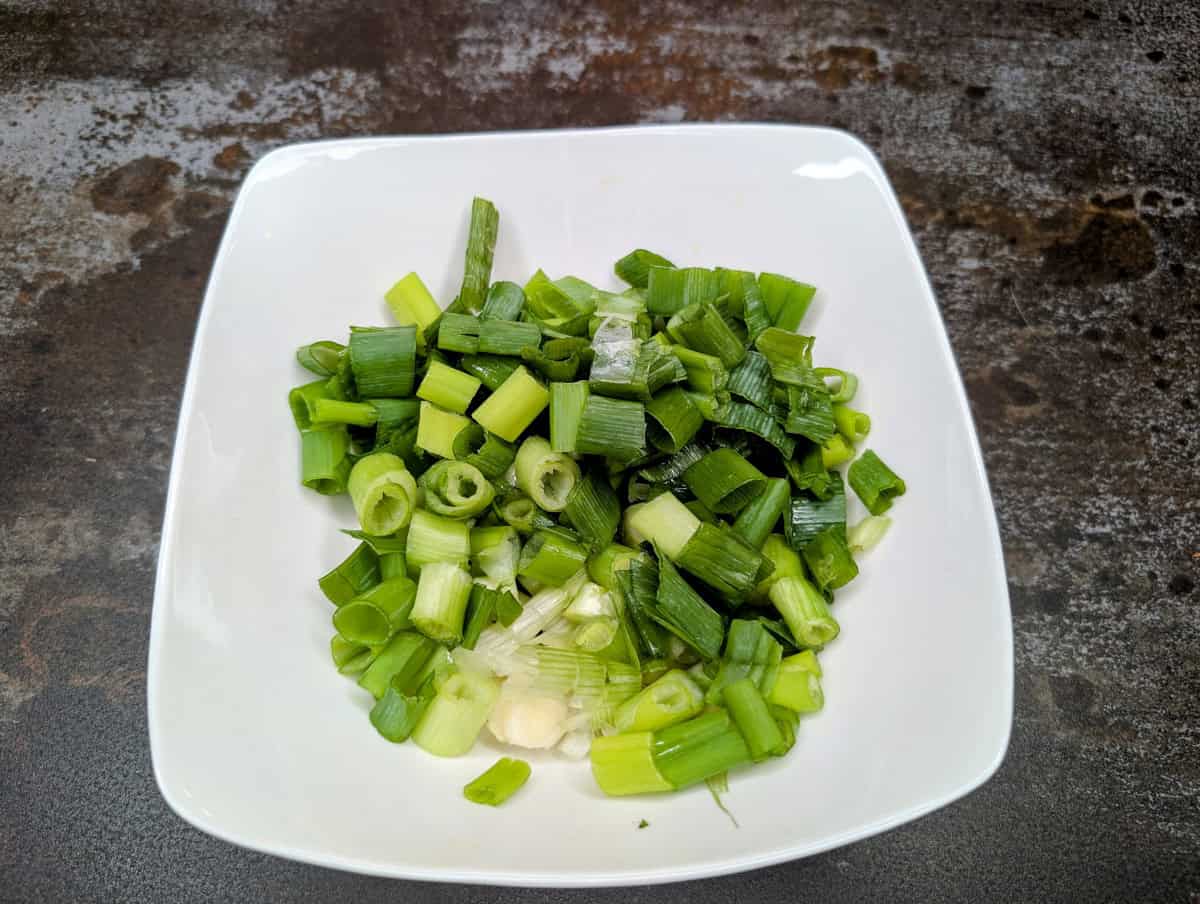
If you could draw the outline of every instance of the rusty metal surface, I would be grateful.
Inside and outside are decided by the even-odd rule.
[[[473,6],[277,0],[57,3],[0,1],[0,810],[0,901],[426,900],[559,902],[716,899],[733,901],[1200,900],[1200,165],[1200,7],[1184,2],[818,2],[747,5],[513,2]],[[830,124],[854,131],[879,151],[913,225],[969,388],[997,503],[1012,591],[1017,655],[1016,717],[1010,754],[997,776],[976,794],[910,826],[831,853],[737,878],[621,893],[496,890],[378,882],[239,851],[190,829],[166,810],[150,775],[144,708],[146,642],[158,532],[182,376],[207,271],[238,181],[255,158],[282,143],[324,136],[681,121],[752,120]]]

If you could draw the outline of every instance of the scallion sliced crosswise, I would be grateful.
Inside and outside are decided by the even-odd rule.
[[[351,326],[346,344],[322,338],[296,350],[297,378],[287,400],[300,440],[301,482],[319,494],[348,494],[358,523],[343,530],[360,544],[317,583],[333,607],[329,659],[368,694],[369,722],[390,743],[412,742],[438,757],[470,751],[482,731],[509,747],[554,748],[568,758],[588,757],[600,790],[613,795],[681,790],[703,782],[726,789],[728,770],[786,754],[803,736],[798,723],[825,703],[816,651],[835,641],[841,630],[831,611],[835,593],[859,573],[854,557],[876,544],[892,522],[884,514],[907,486],[872,450],[854,460],[872,425],[867,413],[850,407],[860,383],[856,371],[813,364],[814,337],[796,334],[816,288],[778,273],[675,264],[640,247],[614,263],[624,292],[574,275],[552,277],[540,269],[521,282],[492,278],[500,214],[491,201],[473,199],[461,286],[445,312],[415,272],[385,292],[393,326]],[[507,757],[463,788],[467,800],[496,806],[530,778],[527,763]],[[872,514],[848,528],[846,482]]]

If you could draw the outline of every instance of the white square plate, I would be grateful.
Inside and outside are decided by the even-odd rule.
[[[155,776],[170,807],[198,828],[246,847],[331,867],[412,879],[550,886],[633,884],[689,879],[763,866],[832,848],[914,819],[967,793],[994,773],[1006,749],[1012,713],[1012,644],[1008,599],[997,527],[968,406],[934,298],[896,198],[874,155],[852,136],[820,128],[727,125],[350,140],[288,147],[266,156],[250,173],[234,206],[204,300],[183,400],[160,551],[148,670],[149,724]],[[452,299],[460,280],[470,198],[490,197],[502,213],[494,277],[523,281],[537,267],[616,287],[611,264],[633,247],[651,248],[682,264],[783,272],[821,287],[803,330],[817,334],[816,361],[853,369],[863,381],[857,402],[874,420],[869,442],[908,482],[891,531],[835,605],[843,634],[824,654],[826,709],[803,722],[796,747],[786,758],[732,774],[726,802],[741,826],[735,828],[702,787],[667,797],[604,799],[584,763],[535,758],[531,783],[501,809],[466,803],[461,787],[494,761],[498,750],[482,744],[461,760],[442,760],[381,740],[367,720],[367,699],[329,663],[330,610],[315,580],[353,547],[336,529],[355,525],[350,504],[314,495],[298,486],[298,445],[284,396],[306,377],[291,357],[296,346],[320,338],[344,339],[349,324],[389,323],[382,295],[404,273],[417,269],[440,300]]]

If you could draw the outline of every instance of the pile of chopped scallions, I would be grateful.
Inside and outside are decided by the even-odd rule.
[[[397,326],[351,327],[348,345],[323,340],[298,349],[298,361],[319,378],[290,390],[289,403],[300,433],[302,483],[322,495],[348,493],[358,517],[356,549],[318,582],[334,609],[331,654],[335,665],[375,698],[369,719],[382,737],[449,758],[469,751],[485,726],[499,742],[589,758],[599,788],[612,795],[674,790],[720,778],[732,767],[784,755],[794,744],[799,718],[823,707],[818,652],[840,633],[830,608],[836,591],[859,573],[854,557],[879,541],[891,522],[884,514],[906,485],[873,451],[855,452],[870,430],[870,417],[850,407],[858,384],[854,373],[813,364],[813,338],[796,333],[816,289],[781,275],[677,266],[653,252],[637,249],[614,264],[626,291],[607,292],[571,275],[553,280],[539,269],[524,285],[490,280],[499,216],[492,202],[473,200],[463,281],[457,297],[444,312],[415,272],[385,294]],[[463,789],[469,800],[496,805],[527,781],[529,765],[506,757]],[[847,527],[845,481],[872,514]]]

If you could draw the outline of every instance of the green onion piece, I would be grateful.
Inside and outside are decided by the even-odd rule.
[[[434,456],[452,460],[466,458],[471,452],[473,446],[482,436],[482,431],[465,416],[444,410],[429,402],[422,400],[416,440],[416,446]]]
[[[494,205],[486,199],[475,197],[472,204],[464,266],[464,277],[456,302],[461,309],[473,314],[481,310],[487,297],[499,224],[499,215]]]
[[[419,689],[412,693],[407,693],[398,686],[398,681],[391,682],[384,694],[371,709],[369,716],[371,722],[382,737],[394,743],[401,743],[409,737],[435,695],[432,676],[424,681]]]
[[[868,551],[878,544],[892,524],[890,517],[869,515],[857,524],[849,528],[847,532],[847,544],[851,552],[856,554]]]
[[[646,452],[646,439],[645,409],[641,402],[613,399],[591,394],[585,405],[578,430],[576,446],[579,453],[601,455],[624,462],[634,461]]]
[[[721,407],[716,413],[714,422],[721,427],[747,432],[757,436],[774,446],[786,460],[791,459],[795,451],[795,441],[780,428],[774,417],[751,405],[735,401]]]
[[[472,581],[469,573],[457,564],[442,561],[425,564],[421,569],[415,600],[410,617],[412,624],[423,634],[436,642],[453,646],[461,642],[467,604],[471,593]]]
[[[550,445],[554,452],[572,453],[576,451],[577,436],[584,408],[589,397],[589,385],[587,381],[576,382],[555,382],[550,385]]]
[[[368,590],[380,581],[379,566],[379,558],[371,546],[364,542],[358,544],[354,550],[337,566],[319,579],[318,584],[325,596],[336,606],[344,605]]]
[[[686,507],[703,522],[716,523],[717,517],[715,513],[710,509],[699,499],[693,499],[685,503]]]
[[[720,615],[700,597],[682,577],[666,557],[660,557],[659,568],[659,585],[654,609],[650,614],[660,624],[693,648],[704,659],[714,659],[719,655],[724,634],[724,626]]]
[[[618,543],[611,543],[589,557],[587,564],[588,573],[591,580],[610,591],[616,587],[617,572],[625,569],[632,560],[647,560],[646,553]]]
[[[400,690],[406,693],[416,690],[422,670],[434,651],[434,644],[416,632],[409,631],[396,634],[382,650],[358,680],[359,686],[368,691],[378,700],[385,696],[387,689],[394,684]]]
[[[815,381],[824,389],[824,383],[812,372],[812,356],[813,338],[773,327],[764,331],[755,341],[755,347],[767,360],[775,380],[785,384],[808,385]]]
[[[692,442],[666,460],[641,468],[638,472],[640,476],[654,484],[677,484],[682,478],[683,473],[693,464],[712,451],[708,445],[702,442]]]
[[[745,741],[725,710],[719,709],[707,712],[692,719],[653,733],[653,760],[661,775],[677,790],[700,782],[750,760],[751,756]]]
[[[501,585],[511,585],[516,577],[520,552],[520,540],[516,529],[508,525],[475,527],[470,530],[471,557],[475,567],[489,579]]]
[[[699,714],[704,707],[704,693],[684,671],[673,669],[616,708],[613,721],[618,731],[654,731],[689,719]]]
[[[720,358],[694,350],[682,345],[673,345],[672,350],[684,367],[688,384],[695,391],[708,394],[712,394],[725,389],[729,380],[729,372]]]
[[[466,671],[458,671],[445,680],[412,734],[413,741],[424,750],[436,756],[452,757],[464,754],[473,746],[499,696],[499,685],[494,679]]]
[[[658,568],[648,557],[644,556],[640,559],[631,559],[626,567],[614,572],[614,583],[619,597],[623,604],[620,608],[627,615],[635,644],[641,652],[650,657],[660,659],[666,654],[669,634],[655,621],[653,613],[655,608],[658,585]]]
[[[443,351],[474,355],[479,352],[479,338],[481,322],[478,318],[470,314],[458,313],[447,311],[440,319],[437,330],[437,348]]]
[[[517,486],[545,511],[558,512],[566,508],[570,496],[580,479],[579,467],[569,456],[552,450],[550,443],[542,437],[532,436],[524,441],[517,452],[515,463]]]
[[[342,529],[342,533],[368,544],[375,553],[380,556],[381,562],[383,556],[387,554],[398,554],[403,555],[405,547],[405,537],[403,533],[392,536],[378,536],[369,534],[361,530]]]
[[[382,579],[386,581],[396,577],[406,576],[408,572],[406,554],[402,551],[380,554],[380,574]],[[407,536],[401,542],[402,549]]]
[[[749,594],[755,586],[760,568],[764,566],[763,555],[727,527],[702,522],[676,559],[678,565],[735,604]]]
[[[630,526],[668,558],[676,559],[701,525],[701,521],[671,493],[664,493],[643,505],[630,519]]]
[[[430,362],[426,373],[417,390],[417,396],[446,410],[460,414],[465,413],[479,388],[481,382],[478,378],[451,367],[439,361],[434,360]]]
[[[848,548],[844,527],[834,526],[822,531],[805,546],[801,553],[810,573],[822,591],[829,591],[844,585],[858,575],[858,568]]]
[[[677,453],[692,440],[704,423],[703,416],[684,390],[676,386],[658,392],[645,406],[645,410],[650,419],[648,423],[648,437],[653,445],[664,452]]]
[[[473,650],[483,630],[492,624],[496,619],[497,600],[502,595],[501,591],[489,588],[477,582],[472,587],[464,622],[463,638],[460,645],[466,649]]]
[[[463,792],[466,799],[474,803],[497,807],[508,799],[526,783],[532,773],[528,762],[518,759],[502,757],[490,768],[464,787]]]
[[[488,480],[495,480],[503,476],[512,464],[515,458],[516,450],[514,446],[491,434],[486,434],[484,441],[477,449],[466,456],[465,461],[478,469]]]
[[[746,326],[749,341],[753,343],[761,333],[771,326],[771,320],[760,287],[751,273],[741,273],[743,298],[742,309],[743,320]]]
[[[304,430],[301,434],[301,484],[323,495],[336,495],[345,491],[351,470],[351,463],[348,457],[349,447],[349,436],[344,426]]]
[[[835,639],[840,631],[839,625],[830,613],[824,596],[804,577],[792,576],[775,581],[768,592],[769,598],[784,620],[796,641],[806,647],[821,647]]]
[[[342,344],[327,340],[322,340],[300,347],[296,353],[297,362],[306,369],[322,377],[329,377],[335,374],[345,348]]]
[[[817,443],[823,444],[835,435],[836,430],[832,408],[828,392],[821,386],[814,387],[790,385],[787,390],[789,407],[784,428],[789,433],[800,434]]]
[[[708,303],[717,299],[722,288],[720,275],[711,270],[700,268],[673,268],[651,265],[647,276],[646,295],[647,309],[651,314],[669,316],[690,305]]]
[[[584,566],[587,556],[585,547],[556,532],[538,530],[522,548],[517,574],[549,586],[560,586]]]
[[[556,524],[531,498],[521,492],[514,492],[506,495],[493,506],[494,511],[504,522],[522,533],[528,534],[536,530],[552,527]]]
[[[447,562],[464,567],[468,564],[470,555],[470,528],[465,522],[444,517],[422,510],[418,510],[413,513],[406,544],[406,555],[410,573],[421,572],[426,565],[436,562]]]
[[[497,621],[505,628],[510,627],[523,612],[523,606],[511,592],[500,592],[496,599],[496,611]]]
[[[289,391],[288,398],[289,407],[292,413],[294,422],[298,430],[303,431],[312,428],[312,409],[316,400],[329,398],[327,390],[328,380],[319,380],[293,388]]]
[[[796,489],[809,491],[819,499],[827,499],[834,491],[834,475],[824,466],[820,446],[812,445],[796,460],[785,461],[785,467],[792,482]]]
[[[479,328],[478,352],[482,354],[492,354],[506,356],[521,356],[526,348],[537,350],[541,341],[541,333],[536,324],[503,320],[484,320]]]
[[[372,404],[365,402],[352,402],[318,397],[311,402],[311,421],[314,426],[324,426],[340,424],[346,424],[358,426],[373,426],[378,420],[378,411]]]
[[[639,394],[647,391],[644,374],[638,375],[637,366],[642,344],[634,335],[632,322],[612,318],[601,324],[592,341],[593,359],[589,374],[589,380],[592,391],[623,398],[641,398]],[[640,378],[640,387],[635,385]]]
[[[521,434],[549,404],[549,391],[523,367],[518,367],[508,379],[474,411],[473,418],[486,430],[509,442],[515,442]]]
[[[373,603],[356,600],[341,606],[333,612],[332,619],[335,630],[349,642],[370,646],[385,643],[392,633],[387,613]]]
[[[524,287],[526,298],[526,311],[539,320],[569,320],[577,317],[586,310],[589,315],[594,307],[589,309],[586,304],[581,306],[564,288],[553,281],[539,268]]]
[[[788,481],[782,478],[767,479],[765,489],[742,509],[732,526],[733,531],[741,536],[750,546],[760,549],[789,505],[790,499],[790,487]]]
[[[391,287],[385,295],[385,300],[399,324],[405,326],[414,326],[417,331],[418,341],[424,345],[423,334],[426,329],[438,320],[442,313],[439,305],[421,279],[415,272],[411,272]]]
[[[722,514],[735,514],[762,492],[766,484],[766,476],[731,448],[721,448],[710,453],[687,469],[683,475],[684,481],[701,502],[714,512]]]
[[[766,758],[774,750],[783,745],[784,738],[764,699],[751,679],[743,678],[726,686],[723,691],[723,698],[736,725],[745,740],[753,759],[758,762]]]
[[[577,530],[587,546],[592,550],[606,547],[613,542],[621,517],[621,506],[616,494],[609,482],[592,473],[576,483],[569,495],[563,511],[570,524]]]
[[[385,536],[394,533],[408,524],[417,503],[417,484],[401,459],[389,453],[375,453],[360,458],[350,473],[348,483],[351,499],[363,530],[370,535]]]
[[[475,517],[490,505],[494,497],[494,489],[479,469],[469,463],[443,460],[436,463],[423,473],[419,482],[425,493],[425,506],[434,513],[452,518],[463,519]]]
[[[833,529],[844,533],[846,520],[846,502],[843,483],[840,474],[832,471],[831,494],[827,500],[813,499],[806,495],[797,495],[792,498],[785,519],[785,534],[791,547],[799,553],[817,534],[827,529]]]
[[[866,450],[859,458],[850,465],[847,475],[849,483],[872,515],[881,515],[891,507],[893,500],[906,492],[905,482],[888,467],[873,450]]]
[[[856,393],[858,382],[856,374],[837,368],[819,367],[814,369],[815,375],[823,381],[833,378],[836,382],[833,388],[826,386],[834,403],[845,403],[850,401]]]
[[[664,778],[655,764],[653,753],[654,736],[649,730],[593,738],[589,754],[593,775],[599,788],[607,795],[619,796],[672,790],[674,786]]]
[[[559,382],[573,380],[590,351],[585,339],[568,337],[549,340],[542,348],[530,347],[522,348],[521,359],[540,373],[546,379]]]
[[[334,375],[327,380],[325,397],[343,400],[355,401],[360,397],[355,383],[351,355],[347,353],[341,357]]]
[[[342,609],[361,602],[368,603],[382,610],[387,617],[390,630],[394,632],[410,627],[410,615],[414,603],[417,585],[404,574],[400,574],[385,578],[378,584],[363,593]],[[381,574],[383,561],[386,557],[381,557]]]
[[[870,430],[871,422],[869,416],[862,412],[854,410],[843,404],[837,403],[836,398],[830,397],[834,402],[832,410],[835,424],[838,431],[848,443],[856,444],[865,439]]]
[[[459,363],[462,370],[478,378],[489,391],[495,391],[507,380],[520,365],[515,359],[509,357],[486,355],[467,355],[462,358]]]
[[[770,367],[765,356],[755,351],[750,351],[739,365],[730,372],[726,389],[730,394],[741,398],[768,413],[774,413],[772,393],[774,385]]]
[[[690,305],[676,312],[667,323],[667,332],[678,343],[690,349],[719,358],[727,369],[738,365],[747,353],[745,348],[715,305],[709,303],[700,305]]]
[[[507,281],[499,281],[492,284],[488,292],[487,298],[480,313],[481,320],[491,320],[517,321],[525,304],[525,293],[518,284]]]
[[[721,702],[723,689],[728,685],[742,678],[749,678],[765,694],[773,687],[778,675],[782,654],[782,646],[759,620],[735,619],[730,624],[720,665],[706,693],[707,702],[715,705]]]
[[[415,328],[410,325],[390,328],[374,328],[352,327],[349,345],[349,362],[358,391],[364,398],[383,398],[406,397],[412,394],[415,379],[417,342]]]
[[[647,288],[650,268],[655,266],[666,268],[674,268],[673,264],[664,257],[645,249],[636,249],[617,261],[614,267],[615,274],[621,279],[634,287],[643,289]]]
[[[376,430],[376,445],[387,442],[390,434],[397,432],[415,431],[419,416],[420,401],[416,399],[372,399],[368,400],[377,413]],[[377,448],[375,451],[384,451]]]
[[[809,306],[816,290],[813,286],[774,273],[761,273],[758,279],[758,285],[768,314],[775,327],[788,331],[797,329]]]
[[[369,646],[348,641],[339,634],[333,634],[330,643],[331,656],[340,674],[351,676],[359,674],[370,665],[382,649],[382,645]]]
[[[820,447],[822,465],[828,469],[832,469],[852,459],[856,453],[853,446],[846,442],[845,438],[839,434],[835,434]]]
[[[797,713],[812,713],[822,709],[824,700],[820,678],[822,673],[816,654],[811,650],[805,650],[782,660],[777,680],[773,688],[767,695],[768,703],[785,707]]]
[[[780,534],[771,534],[764,542],[761,549],[764,558],[772,563],[772,569],[766,577],[761,578],[755,589],[754,595],[756,599],[765,600],[771,584],[785,577],[795,576],[804,577],[806,573],[799,554]]]

